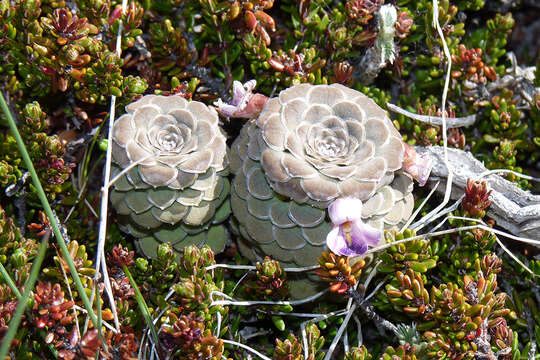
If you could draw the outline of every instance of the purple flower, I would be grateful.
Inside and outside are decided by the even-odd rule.
[[[220,99],[213,104],[217,107],[217,111],[222,115],[227,117],[244,118],[252,118],[259,114],[268,99],[265,95],[259,94],[253,94],[253,90],[256,85],[256,80],[250,80],[243,85],[238,81],[233,81],[233,98],[231,104],[226,104]]]
[[[433,162],[431,158],[424,156],[419,155],[414,147],[404,143],[405,147],[405,155],[403,163],[403,170],[414,178],[418,182],[420,186],[424,186],[428,179],[433,166]]]
[[[365,223],[361,220],[362,206],[362,201],[358,199],[348,197],[346,198],[338,198],[329,205],[328,212],[334,228],[328,233],[326,242],[329,249],[336,254],[346,256],[360,255],[366,252],[369,246],[375,246],[379,243],[383,232]]]

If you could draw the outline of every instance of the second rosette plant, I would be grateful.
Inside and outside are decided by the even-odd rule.
[[[254,260],[268,255],[288,266],[308,266],[317,264],[317,259],[327,244],[327,236],[331,231],[334,224],[327,218],[326,209],[335,200],[341,198],[358,199],[355,217],[356,225],[360,220],[371,233],[403,224],[411,216],[414,200],[412,194],[413,185],[412,178],[402,170],[405,154],[405,147],[399,134],[384,110],[363,94],[339,84],[319,85],[301,84],[282,91],[278,97],[269,100],[258,117],[247,122],[231,147],[230,166],[235,176],[231,188],[231,206],[241,238],[239,240],[241,253]],[[365,239],[367,245],[373,245],[373,239]]]

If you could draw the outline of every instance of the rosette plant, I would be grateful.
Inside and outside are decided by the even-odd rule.
[[[326,246],[327,234],[332,230],[332,224],[326,213],[326,209],[332,201],[338,198],[355,198],[362,201],[363,206],[357,210],[361,213],[362,221],[375,229],[390,228],[402,223],[410,217],[413,208],[412,177],[401,171],[406,149],[400,135],[383,109],[363,94],[339,84],[319,85],[301,84],[282,91],[278,97],[268,100],[260,115],[246,123],[231,148],[230,167],[235,176],[231,190],[231,205],[240,236],[240,250],[247,256],[253,259],[268,255],[288,266],[313,266]]]
[[[224,226],[220,225],[230,214],[230,205],[227,199],[230,186],[226,177],[227,173],[226,139],[218,125],[217,111],[198,101],[187,101],[180,96],[162,96],[148,95],[125,107],[127,112],[114,122],[112,150],[114,166],[113,177],[124,169],[130,169],[114,183],[110,196],[112,203],[120,217],[121,228],[138,239],[138,247],[147,256],[154,257],[159,243],[170,242],[177,251],[190,244],[201,246],[207,244],[216,252],[222,251],[225,245],[226,233]]]

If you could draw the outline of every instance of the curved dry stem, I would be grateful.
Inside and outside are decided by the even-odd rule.
[[[452,61],[449,49],[441,27],[439,23],[439,5],[438,0],[433,0],[432,4],[433,10],[433,26],[435,27],[443,45],[443,51],[447,60],[447,68],[444,87],[443,89],[441,109],[442,132],[444,153],[444,163],[448,170],[448,174],[444,198],[441,204],[440,204],[424,217],[425,221],[426,222],[430,221],[432,217],[436,215],[440,210],[444,208],[450,199],[451,191],[452,187],[453,173],[450,167],[448,157],[447,131],[446,106],[451,70]]]
[[[417,114],[408,111],[396,105],[390,103],[386,103],[388,109],[395,112],[408,117],[425,123],[431,125],[435,126],[439,126],[443,125],[443,118],[436,116],[429,116]],[[466,117],[451,118],[447,120],[447,128],[451,128],[466,127],[473,125],[476,120],[476,115],[470,115]]]
[[[264,305],[288,305],[293,306],[302,304],[310,302],[320,297],[329,291],[328,288],[313,295],[303,299],[292,301],[239,301],[223,293],[218,291],[214,291],[210,294],[211,302],[210,306],[223,305],[241,306]],[[229,300],[213,300],[214,295],[221,296]]]
[[[104,250],[107,227],[108,201],[109,195],[109,183],[111,170],[112,150],[112,141],[113,125],[115,116],[116,96],[111,94],[111,99],[109,115],[107,145],[104,174],[104,184],[101,190],[101,198],[100,219],[95,267],[96,267],[96,274],[94,277],[94,286],[91,297],[94,298],[98,279],[101,270],[104,275],[104,281],[109,283],[104,287],[110,300],[110,301],[115,323],[115,327],[119,330],[120,326],[110,283],[104,254]],[[116,53],[120,58],[121,54],[122,32],[123,24],[121,18],[119,21],[118,34],[116,40]],[[123,12],[127,7],[127,0],[122,0],[121,8]],[[98,308],[98,313],[101,313],[101,308]],[[103,264],[100,263],[103,258]],[[99,328],[101,324],[98,324]]]

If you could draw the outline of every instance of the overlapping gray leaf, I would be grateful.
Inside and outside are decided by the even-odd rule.
[[[370,99],[361,93],[347,88],[339,84],[314,86],[303,84],[282,91],[278,98],[269,100],[256,122],[257,126],[257,133],[254,140],[248,144],[252,154],[259,153],[256,160],[260,161],[272,188],[279,193],[301,203],[305,202],[324,209],[330,201],[340,196],[352,196],[365,201],[380,188],[391,183],[394,171],[400,169],[403,161],[404,151],[401,137],[385,113]]]

